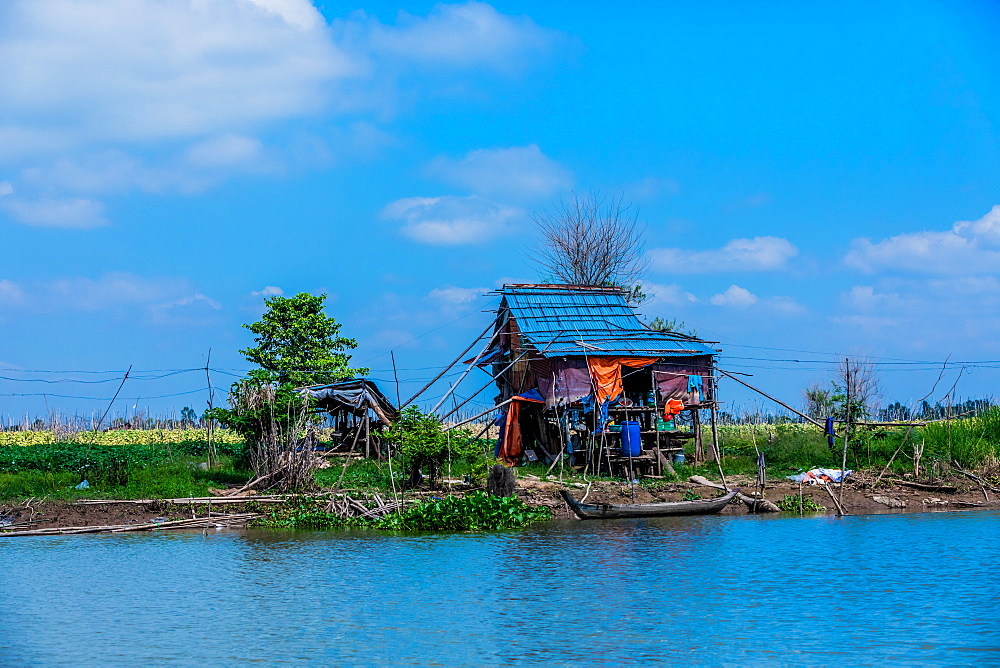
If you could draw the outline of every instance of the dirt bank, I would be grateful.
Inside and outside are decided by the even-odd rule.
[[[79,505],[71,502],[30,500],[18,503],[0,504],[0,518],[5,526],[0,526],[0,530],[12,531],[61,527],[80,527],[138,525],[191,518],[195,515],[205,517],[209,512],[233,514],[245,512],[245,504],[229,504],[224,507],[209,507],[203,503],[191,507],[160,501],[139,504],[130,502]]]
[[[880,482],[876,489],[863,474],[855,479],[849,478],[844,486],[843,505],[847,514],[869,514],[1000,508],[1000,495],[987,490],[986,494],[978,484],[964,477],[953,477],[936,481],[922,489],[905,485],[911,481]],[[722,493],[718,490],[691,482],[658,482],[654,484],[632,485],[625,483],[598,481],[590,486],[586,502],[603,503],[645,503],[693,499],[695,494],[708,500]],[[567,489],[579,501],[587,491],[587,486],[579,483],[561,484],[557,480],[519,477],[517,495],[530,504],[550,507],[556,517],[574,517],[560,495],[560,489]],[[789,495],[799,498],[800,484],[789,481],[771,481],[765,487],[764,498],[776,503]],[[824,486],[801,485],[803,501],[811,500],[832,514],[836,512],[835,505]],[[754,479],[744,476],[732,476],[726,478],[730,486],[740,487],[745,494],[752,495],[755,490]],[[744,503],[728,505],[722,514],[746,514],[748,510]],[[839,485],[833,484],[830,490],[839,498]]]
[[[81,505],[73,502],[32,500],[0,505],[0,522],[0,531],[54,528],[135,525],[207,516],[209,512],[242,513],[248,509],[244,503],[209,506],[203,503],[190,506],[155,500],[147,503],[122,502]],[[952,476],[940,480],[919,482],[905,479],[881,481],[877,488],[873,486],[875,476],[858,473],[844,484],[843,505],[848,514],[869,514],[1000,508],[1000,495],[965,477]],[[577,482],[560,483],[557,478],[542,479],[527,474],[517,478],[517,495],[531,505],[550,507],[557,518],[572,518],[572,514],[559,493],[565,488],[579,500],[587,493],[587,501],[598,503],[643,503],[701,498],[709,499],[721,494],[720,490],[694,482],[648,481],[643,485],[604,481],[588,484]],[[810,500],[832,514],[836,512],[835,505],[824,486],[800,485],[786,480],[768,482],[763,497],[777,504],[786,496],[799,497],[800,491],[807,508]],[[731,476],[726,481],[751,496],[754,492],[754,480],[745,476]],[[727,505],[722,514],[745,514],[749,511],[744,503]],[[445,495],[447,490],[407,492],[415,497]],[[460,494],[470,489],[464,485],[457,485],[450,491]],[[831,491],[839,496],[839,485],[832,485]]]

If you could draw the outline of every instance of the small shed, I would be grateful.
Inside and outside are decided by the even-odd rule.
[[[334,427],[334,437],[339,446],[346,446],[349,442],[356,446],[360,438],[365,456],[380,455],[372,440],[372,430],[382,430],[391,426],[399,418],[399,412],[390,400],[383,394],[375,383],[366,379],[350,379],[328,384],[299,388],[299,391],[315,399],[316,410],[330,414]]]
[[[695,456],[717,457],[717,437],[708,453],[704,452],[701,436],[701,411],[708,410],[714,431],[717,404],[715,366],[717,351],[710,342],[679,333],[650,330],[627,300],[627,293],[619,288],[554,284],[518,284],[502,286],[491,350],[481,358],[480,366],[491,366],[500,393],[496,403],[507,402],[497,453],[510,462],[527,455],[552,461],[564,452],[593,471],[620,469],[623,454],[621,428],[634,440],[637,422],[642,445],[639,456],[628,456],[628,465],[662,469],[671,454],[682,450],[685,439],[695,440]]]

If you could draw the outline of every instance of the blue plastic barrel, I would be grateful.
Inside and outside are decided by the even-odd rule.
[[[640,424],[636,421],[624,421],[622,424],[622,455],[628,457],[636,457],[640,455],[642,450]]]

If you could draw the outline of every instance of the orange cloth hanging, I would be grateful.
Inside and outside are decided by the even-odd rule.
[[[510,404],[504,424],[504,431],[497,457],[510,467],[516,465],[524,451],[523,442],[519,421],[522,403],[545,403],[538,400],[517,396]]]
[[[522,437],[519,422],[521,404],[517,401],[513,401],[508,409],[504,425],[504,432],[499,451],[498,458],[509,466],[515,465],[523,453]]]
[[[614,399],[621,395],[623,391],[621,375],[621,367],[626,366],[634,368],[640,368],[654,363],[656,359],[642,358],[612,357],[588,357],[588,366],[595,389],[595,402],[598,406],[608,399]]]
[[[673,416],[678,414],[684,409],[684,405],[682,401],[675,399],[670,399],[665,402],[664,407],[664,418],[668,419]]]

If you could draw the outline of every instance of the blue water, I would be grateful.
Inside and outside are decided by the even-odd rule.
[[[1000,512],[958,512],[845,517],[706,517],[547,523],[519,533],[399,536],[368,533],[203,532],[14,538],[0,539],[0,665],[129,665],[170,662],[209,665],[260,662],[475,664],[522,663],[799,664],[1000,665]]]

